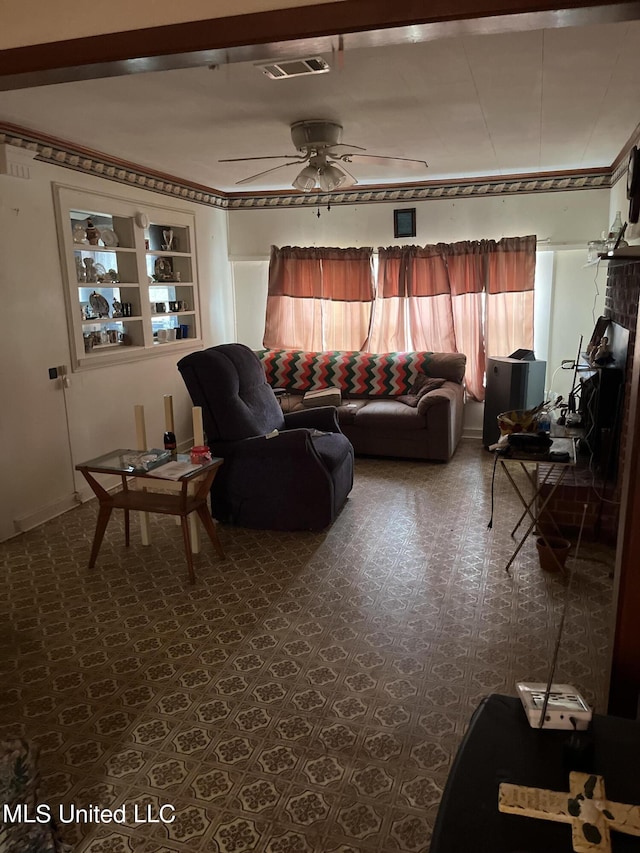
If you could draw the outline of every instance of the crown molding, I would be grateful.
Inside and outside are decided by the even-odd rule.
[[[175,176],[155,171],[127,161],[112,157],[104,153],[74,145],[73,143],[13,125],[0,122],[0,143],[33,151],[37,161],[69,169],[175,198],[179,198],[214,207],[223,208],[228,207],[228,198],[226,194],[218,190],[190,182]]]
[[[341,192],[304,194],[291,191],[276,191],[228,193],[166,174],[31,130],[0,122],[0,143],[31,152],[35,160],[174,198],[178,198],[211,207],[230,210],[254,210],[376,203],[401,203],[443,199],[447,200],[491,196],[509,196],[525,194],[610,188],[617,179],[625,161],[620,155],[616,160],[616,167],[546,173],[445,180],[393,185],[364,185]]]

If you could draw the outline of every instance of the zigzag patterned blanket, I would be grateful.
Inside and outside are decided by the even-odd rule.
[[[308,352],[296,350],[266,349],[256,353],[263,364],[268,382],[271,386],[301,392],[329,387],[339,387],[344,394],[359,396],[398,396],[408,392],[419,373],[427,373],[432,352],[370,353],[355,351],[338,351]]]

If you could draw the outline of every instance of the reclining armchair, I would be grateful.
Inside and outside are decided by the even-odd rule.
[[[212,515],[219,520],[246,527],[282,530],[321,530],[331,523],[344,503],[353,485],[353,448],[338,426],[335,407],[323,407],[284,415],[272,389],[267,383],[261,362],[251,349],[241,344],[225,344],[189,354],[177,364],[194,405],[202,407],[204,428],[212,453],[225,459],[211,490]]]

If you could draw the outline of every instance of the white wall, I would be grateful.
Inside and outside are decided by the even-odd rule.
[[[607,273],[607,263],[603,261],[595,265],[586,265],[587,248],[555,253],[554,286],[551,299],[551,319],[547,379],[547,388],[567,399],[572,386],[574,374],[572,370],[558,369],[563,360],[576,360],[580,336],[583,336],[582,352],[590,339],[597,318],[603,313]]]
[[[506,236],[536,234],[541,241],[549,237],[552,244],[578,244],[582,246],[608,226],[609,206],[609,190],[603,189],[526,195],[446,200],[442,199],[400,204],[378,203],[333,207],[329,212],[322,206],[320,219],[316,215],[316,208],[304,208],[231,211],[229,215],[229,253],[231,259],[268,259],[270,245],[358,246],[362,245],[385,246],[407,242],[419,244],[484,238],[497,239]],[[416,207],[417,236],[409,240],[393,240],[393,210],[397,207]]]
[[[48,379],[48,367],[71,364],[51,184],[57,182],[145,203],[187,210],[195,214],[203,337],[205,347],[234,339],[233,298],[227,252],[226,213],[34,161],[29,180],[0,175],[0,291],[2,295],[3,321],[0,337],[0,439],[3,450],[3,471],[0,487],[0,540],[38,523],[73,505],[74,491],[88,492],[84,482],[72,469],[76,463],[119,446],[130,446],[135,439],[133,404],[145,405],[148,443],[160,444],[164,428],[163,395],[173,394],[178,441],[190,438],[190,401],[176,367],[177,354],[171,352],[135,362],[70,374],[70,387],[63,391],[60,382]]]
[[[547,388],[555,369],[563,359],[575,358],[580,333],[589,339],[593,326],[592,315],[599,316],[604,306],[605,265],[585,268],[588,242],[609,226],[609,191],[605,189],[505,197],[456,200],[437,200],[399,205],[388,203],[322,208],[318,219],[317,208],[231,211],[229,215],[229,254],[233,265],[237,339],[255,348],[262,346],[269,251],[271,245],[374,246],[413,243],[419,244],[533,234],[550,243],[542,243],[538,264],[541,285],[536,299],[536,356],[548,361]],[[416,206],[417,236],[407,240],[394,240],[393,235],[393,208]],[[469,401],[465,413],[465,435],[477,435],[481,432],[483,406]],[[570,374],[560,370],[553,384],[553,391],[566,395],[570,387]],[[596,297],[595,278],[600,292]]]
[[[263,344],[267,295],[268,263],[266,259],[256,261],[237,261],[232,264],[235,306],[236,340],[245,344],[253,349],[260,349]]]

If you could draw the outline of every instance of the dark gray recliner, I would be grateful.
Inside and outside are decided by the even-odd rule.
[[[339,429],[335,407],[323,407],[284,415],[272,389],[267,383],[261,362],[251,349],[241,344],[225,344],[190,354],[179,361],[178,366],[194,405],[202,407],[204,428],[212,454],[225,458],[212,487],[212,514],[217,519],[246,527],[285,530],[321,530],[331,523],[344,503],[353,485],[353,447]],[[266,437],[276,429],[278,435]]]

